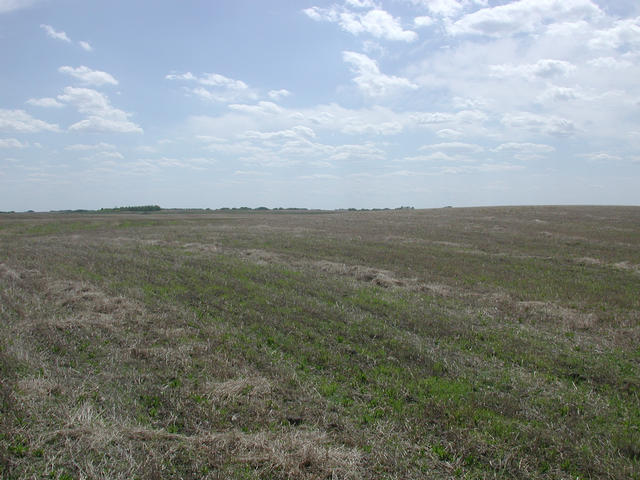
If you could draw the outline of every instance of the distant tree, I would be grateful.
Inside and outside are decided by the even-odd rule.
[[[162,210],[160,206],[156,205],[144,205],[140,206],[132,206],[116,207],[109,209],[101,208],[100,212],[110,213],[108,212],[147,212],[158,211]]]

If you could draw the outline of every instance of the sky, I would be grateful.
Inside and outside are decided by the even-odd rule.
[[[640,3],[636,0],[256,0],[180,1],[0,0],[0,211],[90,209],[155,204],[168,208],[272,207],[357,208],[575,204],[640,205]]]

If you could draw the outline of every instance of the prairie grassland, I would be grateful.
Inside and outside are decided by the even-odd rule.
[[[337,478],[354,479],[465,478],[583,478],[640,479],[640,207],[507,207],[370,212],[255,212],[191,214],[16,214],[0,216],[0,474],[4,478],[104,479],[201,478]]]

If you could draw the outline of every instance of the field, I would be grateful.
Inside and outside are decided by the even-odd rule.
[[[498,207],[492,208],[339,212],[250,211],[194,213],[0,214],[0,474],[1,478],[106,479],[200,478],[381,479],[458,478],[640,479],[640,207]]]

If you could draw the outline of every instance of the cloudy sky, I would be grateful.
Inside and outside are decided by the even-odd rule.
[[[323,208],[416,206],[421,207],[523,204],[640,204],[640,2],[633,0],[272,0],[172,1],[0,0],[0,210],[95,208],[154,203],[164,207],[283,206]]]

